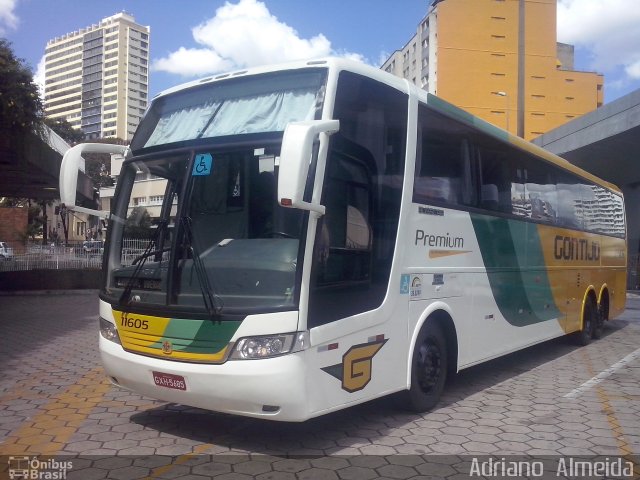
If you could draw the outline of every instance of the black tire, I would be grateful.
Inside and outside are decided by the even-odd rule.
[[[597,311],[597,319],[596,324],[593,330],[592,336],[594,339],[598,339],[602,338],[603,333],[604,329],[604,324],[607,319],[608,314],[608,310],[607,306],[603,302],[605,301],[604,298],[598,306]]]
[[[600,308],[596,306],[595,311],[596,313],[592,329],[592,339],[596,339],[596,340],[601,338],[603,334],[604,319]]]
[[[408,410],[419,413],[432,409],[438,402],[445,385],[448,367],[446,339],[441,329],[436,323],[428,321],[419,333],[414,350],[411,365],[411,385],[408,390],[400,393],[398,398],[401,407]]]
[[[598,315],[597,308],[594,301],[592,299],[588,299],[585,305],[582,320],[582,329],[575,333],[575,340],[578,345],[584,346],[588,345],[591,341],[597,321]]]

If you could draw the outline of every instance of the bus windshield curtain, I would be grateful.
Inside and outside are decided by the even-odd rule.
[[[145,147],[199,138],[209,138],[227,135],[283,131],[288,122],[314,119],[317,88],[280,92],[215,101],[193,107],[191,106],[174,110],[163,115],[159,120]]]

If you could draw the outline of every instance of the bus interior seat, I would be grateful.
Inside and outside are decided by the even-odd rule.
[[[498,210],[499,204],[499,198],[498,189],[497,185],[493,184],[486,184],[482,185],[481,192],[481,207],[487,209],[495,211]]]

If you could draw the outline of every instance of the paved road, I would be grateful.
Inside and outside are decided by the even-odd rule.
[[[556,470],[558,459],[598,455],[623,462],[635,462],[637,476],[640,450],[640,296],[630,295],[624,316],[607,324],[604,338],[580,349],[561,338],[464,371],[452,382],[438,408],[421,416],[396,411],[388,400],[379,400],[299,424],[286,424],[229,416],[157,401],[112,387],[103,377],[97,351],[97,297],[94,292],[72,292],[65,295],[24,295],[0,296],[0,456],[0,478],[7,475],[19,457],[68,459],[73,463],[65,478],[211,478],[318,478],[468,478],[474,459],[487,454],[501,458],[508,455],[549,456],[549,471]],[[60,469],[59,464],[40,465],[41,471]]]

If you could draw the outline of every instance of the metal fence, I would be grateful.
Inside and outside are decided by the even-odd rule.
[[[35,244],[27,244],[24,249],[24,253],[14,253],[9,257],[0,262],[0,272],[30,270],[73,269],[100,269],[102,265],[102,249],[96,247],[95,243],[83,245],[84,241],[65,245],[52,245],[48,246]],[[122,260],[123,265],[130,265],[148,246],[149,240],[143,239],[123,239]]]
[[[36,244],[27,244],[23,254],[14,254],[10,257],[0,262],[0,272],[28,270],[71,269],[100,269],[102,265],[102,251],[88,251],[83,248],[83,242],[71,243],[73,244],[47,246]],[[129,265],[148,247],[149,239],[124,239],[121,260],[123,265]],[[640,290],[640,255],[628,255],[627,290]]]

